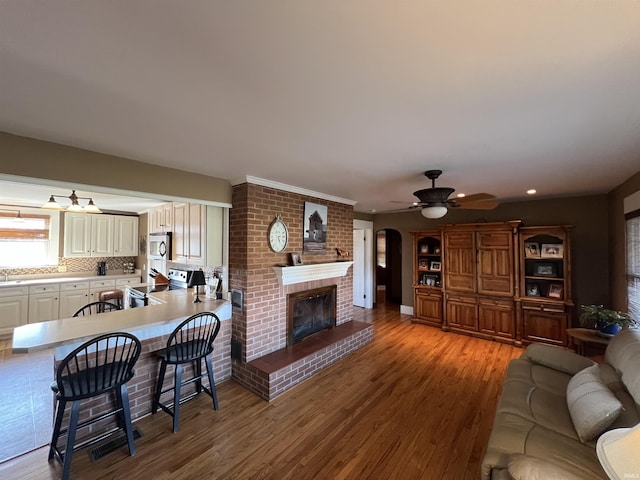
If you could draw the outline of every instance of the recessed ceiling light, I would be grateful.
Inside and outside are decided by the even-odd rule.
[[[466,196],[465,195],[464,193],[458,193],[457,196],[458,198],[462,198]]]
[[[377,211],[375,209],[371,209],[370,211],[371,213],[375,213]]]
[[[533,195],[537,193],[536,189],[528,189],[526,193],[530,195]]]

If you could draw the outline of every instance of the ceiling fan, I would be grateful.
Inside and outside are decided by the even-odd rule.
[[[466,196],[454,199],[448,199],[455,189],[448,187],[435,187],[435,180],[442,174],[442,170],[428,170],[423,174],[432,181],[432,187],[430,188],[419,190],[413,193],[420,201],[415,203],[412,208],[421,208],[421,213],[425,218],[434,219],[442,218],[447,212],[449,208],[457,208],[486,210],[495,209],[498,205],[498,201],[492,201],[496,196],[485,193],[480,193]]]

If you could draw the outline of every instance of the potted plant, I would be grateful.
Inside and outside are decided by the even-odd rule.
[[[604,308],[603,305],[592,305],[584,306],[583,304],[580,319],[581,325],[588,328],[596,328],[603,336],[612,336],[616,334],[623,328],[628,328],[637,325],[636,320],[632,319],[628,313]]]

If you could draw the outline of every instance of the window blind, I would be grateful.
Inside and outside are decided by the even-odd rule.
[[[640,210],[626,214],[626,243],[627,287],[628,311],[632,318],[636,320],[640,320]]]
[[[17,218],[15,213],[0,212],[0,239],[26,239],[49,240],[50,217],[47,215],[21,214],[20,219]]]

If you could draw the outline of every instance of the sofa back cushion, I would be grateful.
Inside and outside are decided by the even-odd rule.
[[[579,372],[571,378],[567,387],[567,404],[572,421],[579,438],[583,443],[593,439],[606,430],[619,416],[623,408],[622,404],[603,382],[601,378],[598,365],[594,365]]]
[[[628,391],[634,399],[636,404],[640,404],[640,330],[636,329],[628,329],[622,331],[613,337],[606,350],[605,355],[605,362],[614,368],[622,380]]]

